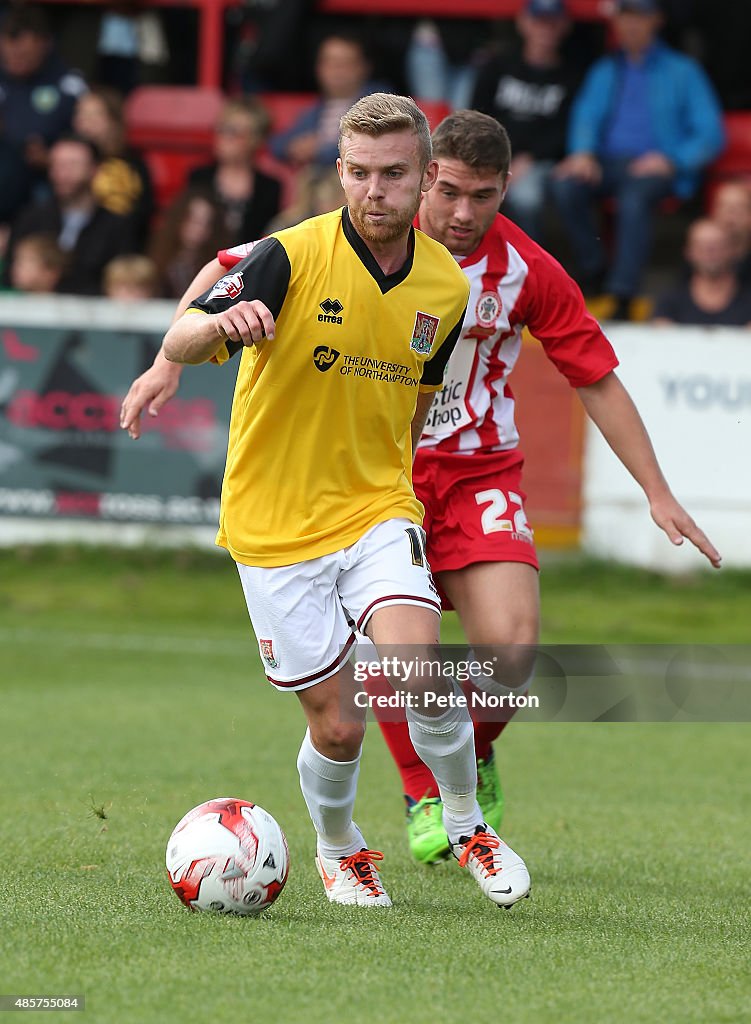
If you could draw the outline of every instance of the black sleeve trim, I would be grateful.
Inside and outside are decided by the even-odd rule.
[[[428,386],[437,386],[442,384],[447,363],[460,336],[466,311],[466,306],[458,321],[434,356],[424,363],[422,372],[421,383]]]

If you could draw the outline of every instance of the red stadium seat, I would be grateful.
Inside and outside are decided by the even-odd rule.
[[[136,146],[172,146],[176,148],[184,148],[192,145],[198,147],[210,145],[216,120],[226,99],[220,89],[186,86],[168,86],[155,85],[137,87],[127,98],[125,112],[126,123],[129,140]]]
[[[259,97],[271,116],[272,126],[272,135],[286,130],[299,118],[301,114],[310,109],[317,101],[317,95],[313,93],[263,93]]]
[[[710,167],[710,176],[723,179],[736,176],[751,175],[751,111],[735,111],[724,114],[724,123],[727,139],[726,149]]]
[[[716,190],[722,182],[735,178],[745,178],[751,183],[751,111],[734,111],[724,114],[724,122],[727,139],[726,149],[709,167],[706,176],[704,194],[705,209],[710,207]]]
[[[226,98],[219,89],[198,87],[153,85],[137,87],[127,98],[125,109],[127,136],[130,144],[141,151],[152,175],[157,208],[164,208],[185,185],[190,170],[211,160],[214,126]]]
[[[451,107],[446,103],[442,101],[421,100],[417,100],[418,105],[426,116],[432,132],[437,126],[451,111]]]
[[[151,176],[157,209],[162,210],[179,194],[186,185],[190,172],[210,159],[210,154],[193,151],[189,152],[173,151],[154,147],[143,151],[142,155]]]

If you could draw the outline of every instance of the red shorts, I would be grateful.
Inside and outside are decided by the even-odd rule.
[[[522,562],[539,569],[532,531],[527,522],[523,504],[526,496],[521,487],[522,456],[520,452],[487,453],[468,456],[420,450],[415,458],[413,476],[415,492],[426,508],[424,525],[427,535],[427,556],[433,573],[459,569],[478,562]]]

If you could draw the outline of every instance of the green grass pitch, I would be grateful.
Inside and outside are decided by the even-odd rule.
[[[375,725],[368,730],[356,816],[371,844],[386,852],[383,878],[396,906],[390,911],[359,911],[327,904],[313,864],[313,834],[299,791],[294,763],[303,728],[296,698],[275,693],[263,680],[234,569],[222,556],[47,549],[0,555],[0,994],[86,994],[85,1019],[98,1022],[396,1022],[428,1024],[476,1019],[536,1023],[739,1022],[751,1019],[749,980],[749,727],[744,724],[521,724],[508,730],[497,749],[508,805],[503,835],[528,860],[534,896],[509,913],[496,910],[454,862],[422,870],[406,854],[398,779]],[[547,564],[542,582],[545,642],[749,642],[751,576],[721,572],[675,581],[576,561]],[[189,914],[167,885],[163,857],[170,829],[190,806],[219,794],[253,799],[275,814],[289,837],[292,867],[287,888],[276,905],[257,921]],[[458,637],[457,626],[447,617],[445,635]]]

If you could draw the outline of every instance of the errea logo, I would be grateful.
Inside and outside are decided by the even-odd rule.
[[[324,312],[318,315],[318,322],[337,324],[341,325],[343,321],[339,314],[343,311],[343,306],[338,299],[333,299],[327,298],[318,305]]]

